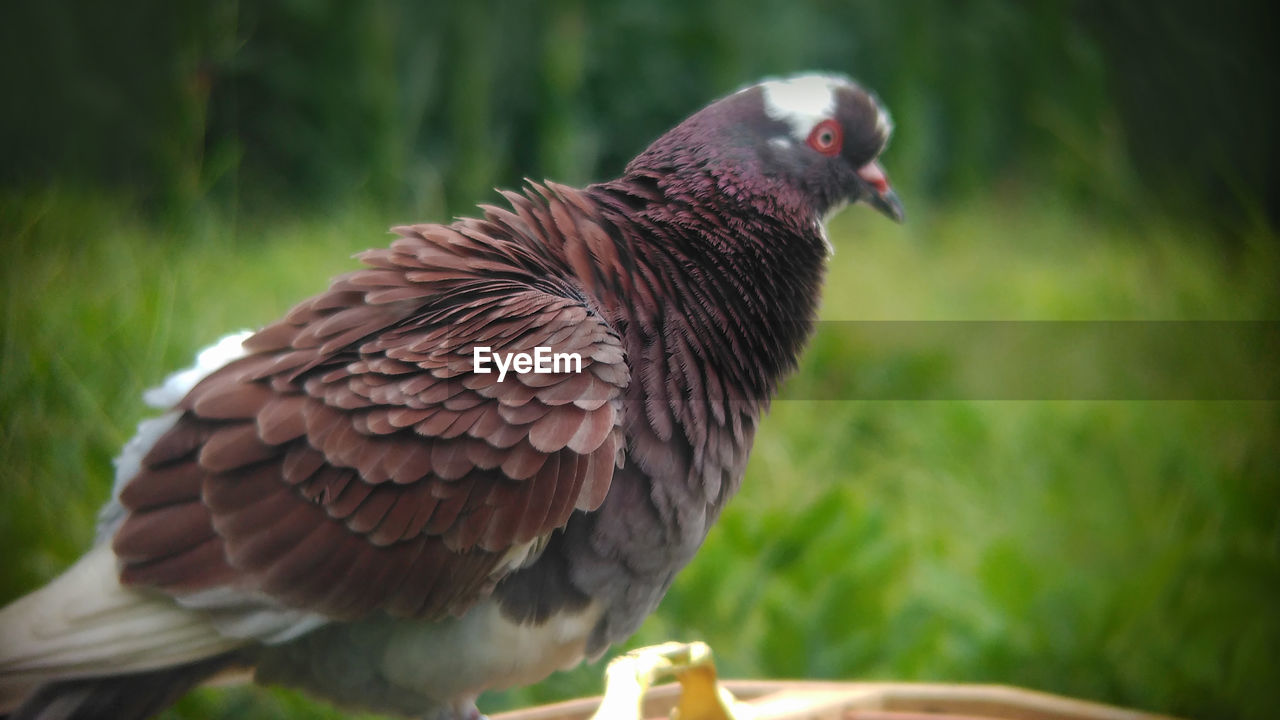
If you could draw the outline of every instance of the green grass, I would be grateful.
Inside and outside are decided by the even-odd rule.
[[[711,643],[726,676],[1001,682],[1202,718],[1269,718],[1280,699],[1280,602],[1280,405],[1273,402],[781,401],[760,430],[744,488],[661,607],[630,644],[700,638]],[[13,598],[64,568],[90,541],[93,516],[109,489],[110,461],[145,411],[137,395],[223,333],[267,322],[353,264],[351,253],[386,241],[387,219],[360,209],[338,209],[328,216],[240,223],[215,215],[163,226],[143,222],[106,198],[63,191],[4,200],[0,210],[6,252],[0,380],[0,543],[6,550],[0,600]],[[907,226],[894,227],[862,208],[846,212],[831,229],[837,247],[822,312],[826,320],[1276,319],[1280,272],[1273,236],[1260,232],[1227,254],[1217,239],[1149,217],[1108,224],[1018,198],[995,198],[943,211],[919,212]],[[342,717],[337,712],[288,692],[234,689],[197,691],[167,717]],[[562,674],[535,688],[489,696],[485,710],[599,691],[600,664]],[[800,370],[805,377],[865,371],[837,344],[819,339]]]

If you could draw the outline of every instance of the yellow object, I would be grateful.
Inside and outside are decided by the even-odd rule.
[[[610,662],[606,671],[606,693],[592,720],[641,720],[643,716],[643,701],[646,691],[660,680],[673,677],[681,684],[681,696],[670,716],[671,720],[753,720],[755,712],[719,685],[710,647],[703,642],[685,643],[671,642],[638,649],[618,657]]]

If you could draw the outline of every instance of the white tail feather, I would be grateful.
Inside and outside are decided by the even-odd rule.
[[[221,635],[203,613],[182,608],[165,596],[122,587],[118,581],[115,557],[108,546],[98,545],[54,581],[0,610],[0,713],[9,712],[40,684],[55,680],[150,670],[209,657],[242,645],[246,641]]]
[[[158,593],[120,586],[117,563],[109,542],[126,515],[117,498],[124,486],[136,476],[148,451],[178,420],[179,412],[170,413],[140,422],[137,433],[116,460],[116,477],[112,498],[100,513],[97,545],[54,581],[0,609],[0,715],[9,712],[40,685],[52,681],[154,670],[203,659],[255,641],[283,642],[325,623],[323,616],[274,606],[266,597],[225,587],[174,599]],[[144,400],[155,408],[169,410],[205,377],[247,353],[242,343],[253,333],[244,331],[227,336],[199,353],[194,366],[168,376],[164,384],[145,393]]]

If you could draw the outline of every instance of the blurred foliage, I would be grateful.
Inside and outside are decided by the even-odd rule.
[[[264,324],[353,264],[350,253],[385,242],[388,224],[458,214],[527,176],[579,183],[612,176],[651,139],[707,100],[763,76],[817,68],[847,72],[880,92],[899,127],[885,162],[912,215],[901,229],[856,209],[833,224],[834,256],[822,313],[825,320],[1276,319],[1280,296],[1277,220],[1271,3],[941,0],[688,3],[319,1],[145,3],[57,1],[1,7],[0,228],[7,260],[0,267],[0,544],[6,551],[0,602],[60,572],[91,540],[93,515],[110,488],[111,460],[145,413],[138,394],[225,332]],[[1007,682],[1193,717],[1268,719],[1280,701],[1280,610],[1280,408],[1269,402],[814,402],[778,401],[760,433],[744,489],[634,644],[700,637],[712,642],[727,675]],[[246,688],[194,692],[168,718],[344,717],[293,693]],[[804,360],[799,382],[846,373],[908,384],[929,382],[933,367],[909,356],[852,354],[845,344],[820,336]],[[599,691],[600,664],[481,700],[487,710]]]
[[[42,177],[116,182],[163,211],[202,202],[269,212],[281,202],[323,204],[357,197],[421,216],[461,212],[498,186],[514,186],[525,176],[579,183],[615,174],[649,140],[712,97],[768,75],[818,68],[846,72],[878,90],[894,113],[900,130],[891,150],[892,170],[915,194],[952,198],[1029,180],[1121,215],[1137,196],[1161,199],[1167,209],[1211,215],[1233,228],[1277,212],[1276,106],[1272,3],[1229,0],[1209,11],[1191,0],[1155,2],[955,0],[812,2],[656,0],[642,4],[577,0],[456,2],[291,0],[257,3],[217,0],[172,3],[63,1],[9,4],[0,14],[0,59],[7,68],[4,98],[15,111],[0,114],[0,183],[21,185]]]

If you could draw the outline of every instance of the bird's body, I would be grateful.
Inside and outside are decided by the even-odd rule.
[[[143,423],[119,462],[115,497],[103,512],[98,545],[63,577],[0,613],[0,713],[35,690],[18,714],[107,708],[143,716],[219,670],[251,667],[261,682],[294,686],[344,705],[447,720],[475,716],[474,699],[485,689],[531,683],[629,636],[652,611],[740,483],[758,421],[812,331],[828,245],[821,221],[841,204],[862,199],[897,217],[901,211],[875,162],[890,129],[875,99],[844,78],[804,76],[752,87],[702,110],[653,144],[616,180],[579,190],[548,183],[505,195],[508,207],[484,207],[484,218],[402,228],[391,247],[362,254],[365,264],[263,331],[227,338],[148,398],[169,414]],[[582,371],[481,373],[472,361],[479,346],[508,354],[539,349],[580,357]]]

